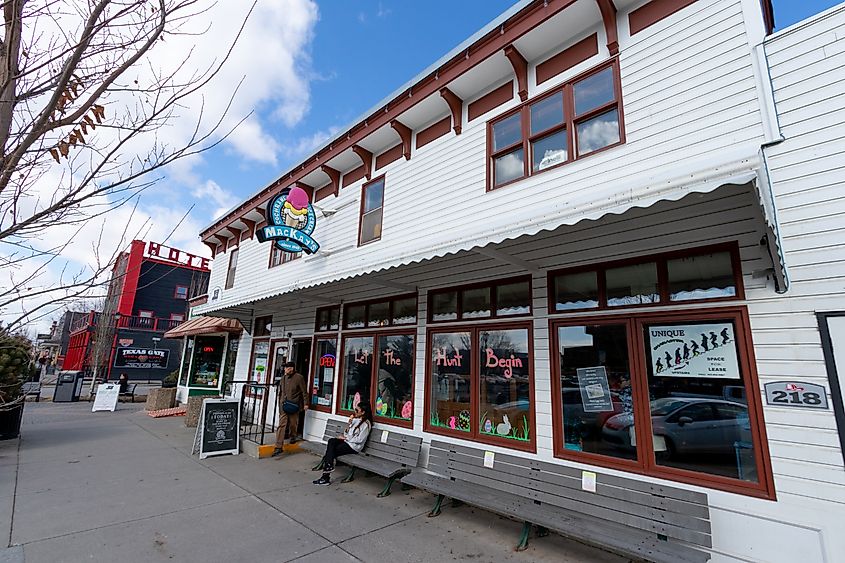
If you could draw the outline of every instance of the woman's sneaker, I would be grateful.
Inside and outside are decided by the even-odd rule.
[[[320,478],[314,481],[313,480],[313,484],[318,485],[322,485],[326,486],[331,484],[331,483],[330,479],[326,476],[321,476]]]

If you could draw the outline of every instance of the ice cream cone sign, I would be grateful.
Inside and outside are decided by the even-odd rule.
[[[291,188],[288,194],[283,207],[284,221],[285,225],[299,229],[305,226],[307,219],[309,201],[307,193],[302,188],[296,187]]]

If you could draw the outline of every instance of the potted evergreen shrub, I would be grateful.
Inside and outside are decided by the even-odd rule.
[[[177,387],[178,379],[178,375],[179,373],[177,369],[168,374],[162,381],[162,388],[173,388]]]
[[[22,392],[22,386],[29,376],[32,368],[30,343],[25,337],[12,335],[5,331],[0,330],[0,439],[13,439],[19,435],[25,396]]]

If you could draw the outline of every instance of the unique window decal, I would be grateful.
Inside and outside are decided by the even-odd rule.
[[[661,326],[649,326],[647,345],[651,351],[652,369],[655,376],[664,377],[735,378],[739,371],[733,324],[727,323]]]
[[[314,254],[319,250],[319,244],[311,237],[316,225],[316,215],[306,192],[301,188],[295,186],[284,190],[268,202],[267,209],[268,225],[257,231],[256,236],[260,242],[272,241],[281,249],[288,252]]]

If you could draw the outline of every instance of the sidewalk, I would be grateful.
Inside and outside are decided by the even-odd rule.
[[[0,441],[0,563],[107,562],[150,562],[299,561],[304,563],[365,562],[513,561],[536,562],[621,562],[621,558],[557,536],[533,539],[527,552],[513,552],[522,525],[470,507],[445,507],[441,517],[426,518],[435,497],[417,490],[401,491],[398,484],[389,498],[375,498],[384,483],[380,478],[357,478],[354,483],[317,487],[310,483],[318,475],[310,470],[318,458],[304,452],[260,461],[243,455],[208,458],[202,461],[189,454],[195,430],[184,427],[184,417],[153,419],[142,413],[141,406],[121,403],[117,412],[90,413],[90,403],[27,403],[21,440]]]

